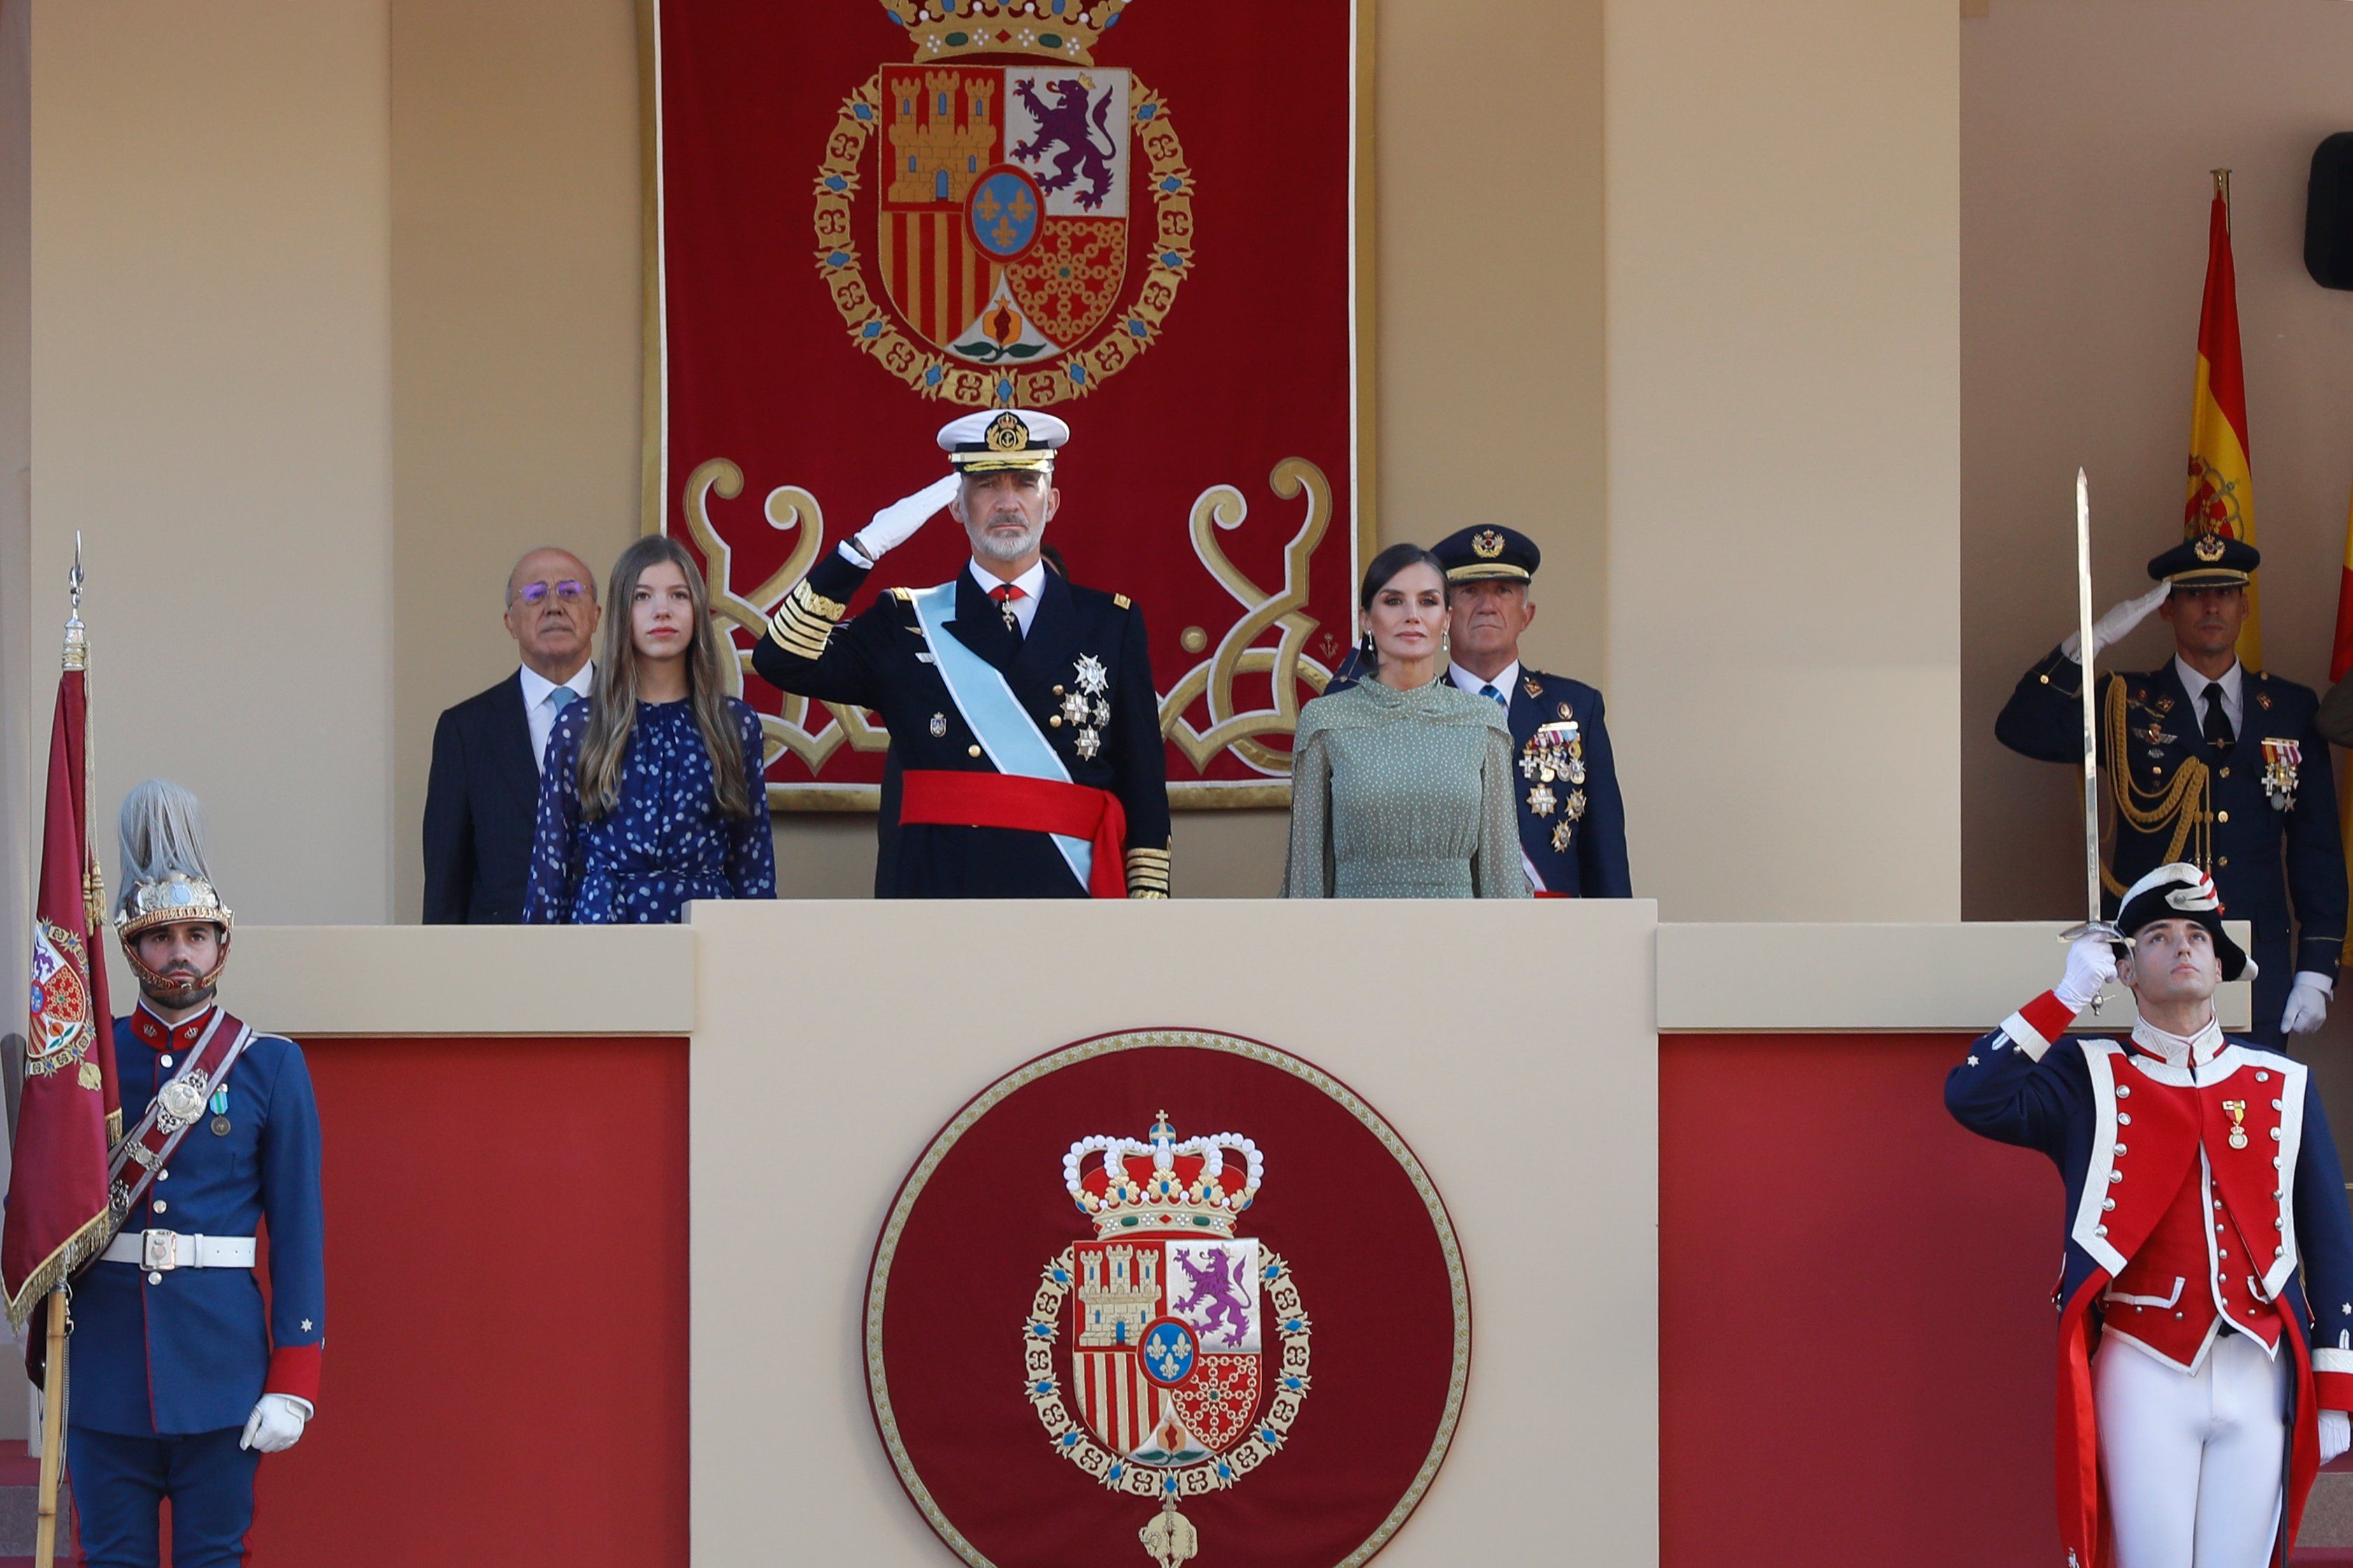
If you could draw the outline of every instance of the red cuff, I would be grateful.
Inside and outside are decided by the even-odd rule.
[[[315,1343],[302,1346],[282,1346],[273,1351],[263,1393],[288,1395],[317,1405],[322,1357],[322,1344]]]
[[[2353,1373],[2319,1372],[2315,1373],[2316,1405],[2318,1409],[2353,1412]]]
[[[2076,1012],[2058,997],[2054,990],[2045,992],[2021,1009],[2021,1016],[2040,1034],[2046,1042],[2054,1043],[2064,1035],[2077,1016]]]

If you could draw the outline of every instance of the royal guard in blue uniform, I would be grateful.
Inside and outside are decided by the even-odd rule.
[[[2063,980],[1975,1043],[1946,1081],[1947,1109],[1969,1131],[2051,1157],[2065,1184],[2057,1417],[2059,1523],[2072,1567],[2154,1568],[2283,1568],[2316,1471],[2353,1439],[2353,1218],[2321,1100],[2305,1063],[2221,1033],[2211,1001],[2218,984],[2260,971],[2225,931],[2216,884],[2195,865],[2157,867],[2125,893],[2114,931],[2095,930],[2069,947]],[[2140,1016],[2127,1038],[2068,1037],[2067,1028],[2115,978],[2132,988]]]
[[[1535,616],[1532,583],[1542,555],[1535,542],[1508,527],[1482,526],[1461,530],[1440,541],[1432,551],[1445,565],[1450,588],[1449,679],[1462,690],[1488,697],[1504,706],[1519,767],[1518,819],[1525,868],[1536,896],[1632,897],[1622,803],[1599,690],[1587,683],[1528,668],[1520,661],[1519,640]]]
[[[112,1153],[111,1197],[118,1235],[72,1288],[73,1334],[67,1463],[84,1560],[92,1568],[151,1568],[159,1562],[159,1506],[171,1501],[174,1568],[215,1568],[244,1562],[259,1457],[292,1447],[314,1412],[325,1331],[319,1119],[301,1051],[291,1040],[258,1032],[217,1005],[216,989],[229,950],[232,921],[205,865],[195,797],[175,784],[152,780],[133,790],[121,812],[122,894],[117,930],[142,996],[134,1013],[115,1022],[115,1055],[127,1134]],[[269,1284],[267,1300],[255,1275],[259,1235],[267,1230]]]
[[[2246,588],[2262,557],[2251,544],[2209,532],[2164,552],[2147,564],[2156,589],[2110,610],[2094,626],[2096,647],[2105,648],[2155,610],[2172,625],[2177,652],[2162,668],[2141,674],[2104,676],[2099,694],[2099,766],[2115,827],[2105,879],[2108,910],[2127,885],[2162,863],[2188,861],[2209,872],[2236,917],[2251,921],[2257,966],[2252,1034],[2270,1045],[2318,1029],[2326,1019],[2347,930],[2348,886],[2329,750],[2315,723],[2319,700],[2309,688],[2245,668],[2234,651],[2248,609]],[[2081,766],[2084,747],[2079,637],[2073,635],[2023,676],[1996,722],[1996,736],[2010,749],[2039,760]]]
[[[1069,426],[1052,415],[1012,409],[970,414],[947,423],[937,438],[955,472],[881,511],[793,587],[753,655],[755,671],[785,692],[879,712],[891,735],[879,814],[877,897],[1166,897],[1170,829],[1165,751],[1143,616],[1125,595],[1073,585],[1042,562],[1043,531],[1060,504],[1052,474]],[[923,589],[892,588],[846,626],[847,608],[882,556],[914,534],[944,505],[965,531],[973,559],[951,582]]]

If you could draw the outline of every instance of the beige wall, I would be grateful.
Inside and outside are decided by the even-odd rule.
[[[522,551],[553,542],[579,552],[600,579],[638,530],[639,330],[638,80],[632,0],[390,0],[390,100],[395,672],[389,722],[396,780],[391,839],[398,920],[417,921],[422,900],[421,821],[433,727],[439,710],[512,672],[518,657],[499,616],[506,573]]]
[[[1992,739],[1992,721],[2020,673],[2073,628],[2072,479],[2080,463],[2091,477],[2098,608],[2146,589],[2146,559],[2179,538],[2212,166],[2233,167],[2235,258],[2245,365],[2266,664],[2278,676],[2325,687],[2353,466],[2353,294],[2319,289],[2302,269],[2302,236],[2311,151],[2323,135],[2353,127],[2353,9],[2332,0],[1996,0],[1986,18],[1963,23],[1963,615],[1964,914],[1975,920],[2081,913],[2080,795],[2071,771],[2010,754]],[[2113,668],[2147,669],[2170,657],[2169,635],[2155,619],[2119,647]]]
[[[34,838],[41,798],[31,763],[35,693],[48,684],[34,676],[32,612],[36,599],[30,581],[30,145],[29,35],[30,0],[0,0],[0,995],[16,997],[28,993]],[[0,1036],[22,1031],[12,1012],[0,1025]]]
[[[99,805],[108,817],[128,784],[155,773],[177,777],[205,797],[216,867],[240,913],[265,921],[385,920],[391,912],[389,700],[392,682],[386,30],[383,0],[39,0],[32,34],[33,570],[41,611],[11,642],[38,673],[43,714],[57,652],[57,605],[77,527],[86,534]]]
[[[1629,803],[1636,883],[1672,920],[1948,920],[1957,910],[1957,25],[1950,0],[1619,0],[1606,14],[1609,711]]]

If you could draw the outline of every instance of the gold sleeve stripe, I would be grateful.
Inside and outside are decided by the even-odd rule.
[[[847,605],[814,593],[806,579],[795,585],[770,621],[769,634],[788,652],[809,659],[820,657],[833,629],[847,610]]]
[[[1124,864],[1130,898],[1166,898],[1170,873],[1170,851],[1164,848],[1130,848],[1125,852]]]

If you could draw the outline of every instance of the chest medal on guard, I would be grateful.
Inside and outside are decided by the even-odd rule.
[[[2263,763],[2263,783],[2269,803],[2274,810],[2284,812],[2293,808],[2300,777],[2301,744],[2299,740],[2266,737],[2262,742]]]

